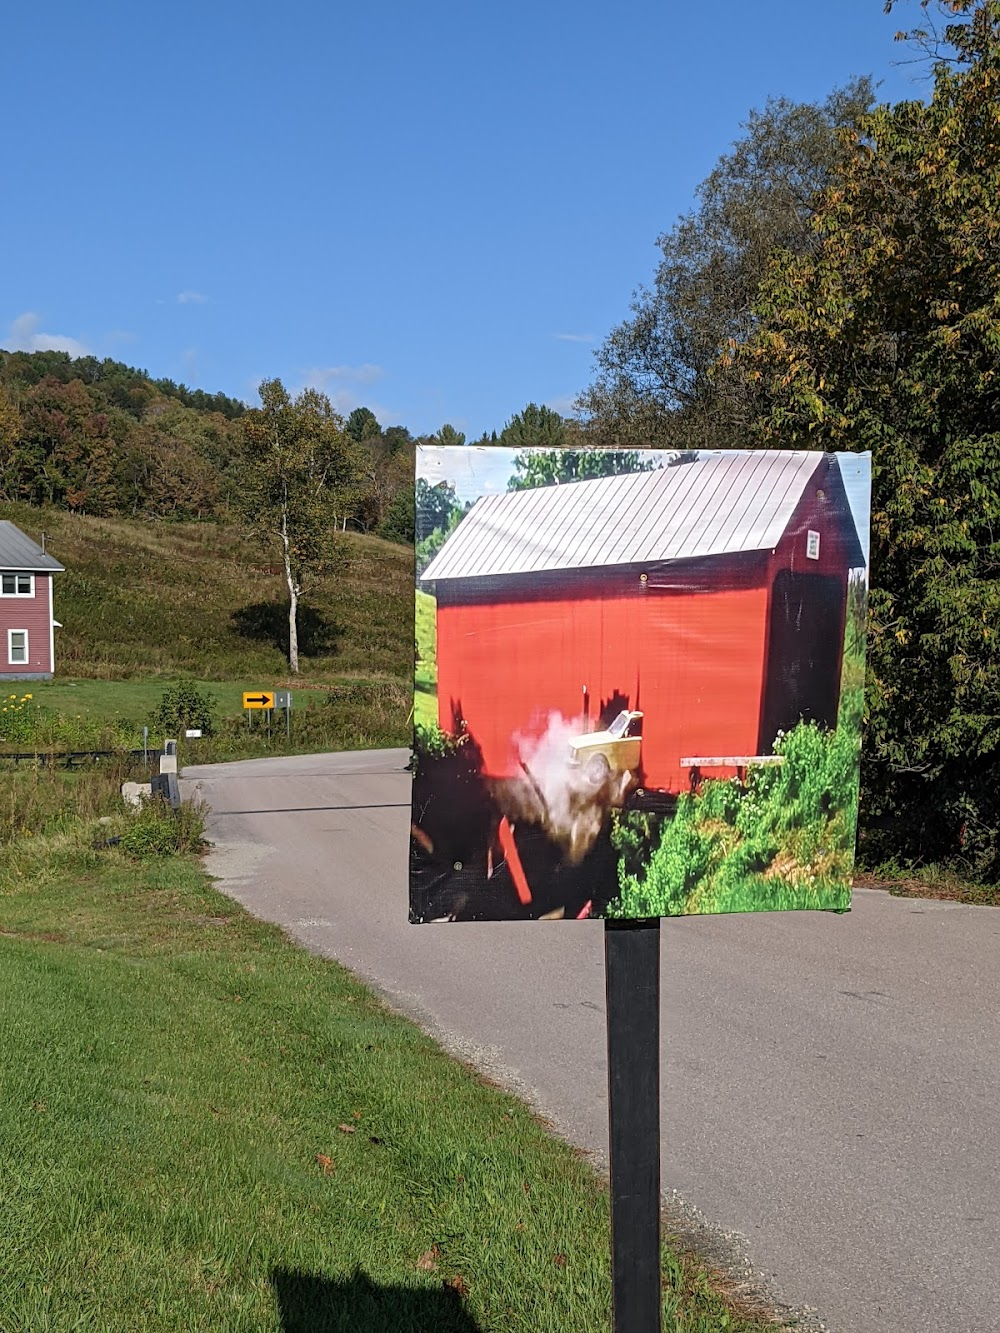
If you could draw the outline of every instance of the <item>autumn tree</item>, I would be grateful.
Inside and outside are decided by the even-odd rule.
[[[755,325],[754,303],[772,252],[779,247],[798,254],[815,248],[815,234],[811,226],[817,194],[831,180],[848,151],[838,131],[855,125],[873,103],[871,80],[861,77],[815,105],[776,98],[749,114],[744,133],[697,190],[697,207],[656,240],[662,256],[652,284],[635,292],[631,316],[615,327],[596,352],[597,376],[577,403],[592,439],[607,446],[718,447],[735,442],[759,410],[757,394],[743,377],[712,370],[729,339],[746,340]]]
[[[18,498],[18,450],[22,429],[21,415],[16,401],[12,395],[0,384],[0,499],[10,501]]]
[[[949,0],[929,100],[879,106],[845,140],[847,155],[814,212],[811,246],[778,255],[754,310],[756,328],[721,369],[741,375],[764,403],[754,427],[757,442],[771,447],[871,450],[873,458],[872,579],[862,806],[873,854],[958,859],[978,877],[1000,876],[1000,343],[1000,0]],[[895,821],[891,847],[875,826]]]
[[[262,535],[279,543],[289,603],[289,666],[294,673],[299,671],[298,626],[299,598],[308,581],[329,570],[337,559],[337,515],[348,505],[359,476],[356,448],[326,395],[309,388],[293,399],[278,379],[263,381],[259,388],[261,407],[247,411],[241,420],[243,439],[243,486],[238,504],[247,523]]]

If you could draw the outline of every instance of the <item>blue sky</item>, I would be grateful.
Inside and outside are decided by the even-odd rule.
[[[361,403],[418,433],[450,421],[473,439],[534,400],[564,410],[591,378],[593,348],[627,312],[631,294],[656,268],[655,238],[693,204],[695,188],[738,134],[741,120],[771,94],[817,101],[854,74],[873,74],[886,100],[925,95],[926,71],[897,65],[908,53],[891,38],[921,12],[912,0],[885,17],[881,0],[720,0],[704,6],[625,0],[614,8],[583,0],[481,7],[436,0],[424,4],[233,0],[148,6],[116,0],[9,6],[0,61],[5,132],[0,347],[52,347],[109,355],[185,383],[251,400],[265,375],[323,388],[344,412]]]

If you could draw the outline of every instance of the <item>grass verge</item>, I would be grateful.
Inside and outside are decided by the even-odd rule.
[[[977,883],[963,878],[953,870],[932,865],[905,868],[891,865],[876,868],[870,872],[858,872],[854,878],[854,887],[886,890],[894,896],[942,900],[982,906],[1000,906],[1000,886]]]
[[[292,689],[293,703],[290,735],[286,736],[284,712],[241,712],[241,692],[262,688],[249,682],[189,681],[213,709],[216,724],[211,735],[186,741],[180,726],[170,726],[169,733],[178,737],[183,764],[272,755],[407,746],[411,738],[408,716],[411,706],[410,682],[393,678],[358,677],[317,685],[280,682],[280,687]],[[100,681],[81,679],[36,684],[27,703],[17,707],[34,710],[35,724],[15,733],[0,716],[0,766],[5,752],[50,754],[73,750],[141,748],[143,723],[149,723],[149,747],[162,746],[164,729],[152,717],[171,681]]]
[[[216,892],[192,857],[129,857],[118,848],[92,849],[93,827],[82,826],[0,851],[0,1220],[0,1327],[7,1333],[54,1333],[74,1329],[347,1331],[601,1330],[609,1327],[607,1195],[579,1155],[546,1134],[518,1100],[484,1084],[337,966],[311,956]],[[716,1295],[702,1272],[668,1252],[664,1260],[665,1327],[695,1333],[762,1329]]]

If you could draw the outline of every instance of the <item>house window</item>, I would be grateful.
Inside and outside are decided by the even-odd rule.
[[[9,629],[8,634],[8,663],[13,665],[28,664],[28,631],[24,629]]]
[[[7,597],[15,596],[24,597],[34,597],[34,575],[29,573],[3,573],[0,577],[0,595]]]

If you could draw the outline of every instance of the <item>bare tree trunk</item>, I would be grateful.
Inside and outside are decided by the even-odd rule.
[[[287,524],[287,510],[282,512],[281,529],[285,578],[289,596],[289,663],[291,672],[297,674],[299,670],[299,660],[297,626],[297,603],[300,589],[293,575],[290,552],[290,547]]]

